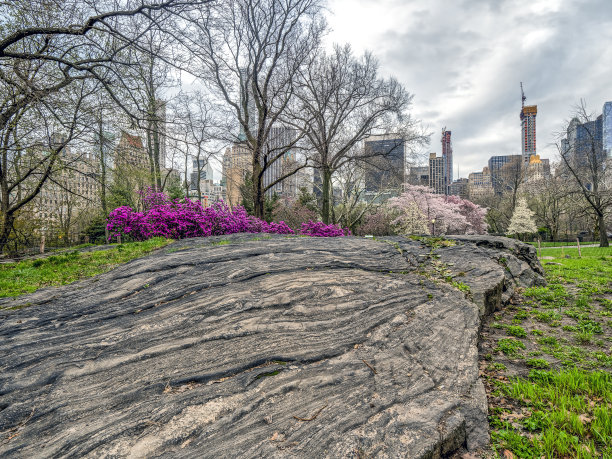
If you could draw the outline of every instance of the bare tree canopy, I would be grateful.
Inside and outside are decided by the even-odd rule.
[[[402,144],[420,141],[423,137],[416,132],[414,123],[407,111],[413,98],[398,81],[392,78],[386,79],[378,77],[378,62],[369,52],[360,58],[354,56],[349,45],[342,47],[336,46],[330,55],[321,52],[311,56],[309,63],[300,70],[297,94],[299,100],[291,114],[292,119],[305,127],[305,135],[315,153],[312,157],[314,165],[320,172],[322,184],[322,220],[328,224],[330,217],[332,174],[348,163],[371,162],[378,156],[384,156],[390,152],[354,147],[373,134],[393,134]]]
[[[574,111],[574,116],[568,126],[565,137],[559,140],[557,147],[562,160],[561,173],[570,179],[578,193],[582,194],[590,210],[594,213],[597,224],[595,233],[599,233],[600,247],[608,247],[609,243],[607,235],[606,218],[612,207],[612,190],[610,186],[610,168],[606,166],[606,155],[603,149],[602,138],[601,117],[595,118],[587,109],[585,102],[581,101]]]
[[[283,117],[294,96],[296,76],[308,58],[319,46],[321,34],[325,25],[320,16],[322,5],[321,0],[230,0],[206,9],[194,9],[181,16],[186,25],[181,32],[181,40],[188,49],[192,58],[190,72],[199,76],[220,99],[224,100],[240,126],[233,134],[234,140],[243,142],[252,153],[253,200],[256,216],[264,217],[264,193],[283,179],[295,173],[297,168],[275,177],[264,184],[264,174],[273,164],[282,159],[289,150],[296,148],[301,136],[299,132],[291,135],[279,134],[279,130],[287,127],[283,122]]]
[[[116,89],[122,79],[121,69],[134,64],[130,56],[138,46],[140,36],[155,25],[161,13],[168,14],[210,2],[196,0],[118,1],[68,0],[64,1],[20,0],[0,3],[0,250],[4,245],[11,231],[16,214],[36,197],[59,163],[58,157],[68,144],[78,138],[89,123],[85,119],[87,101],[102,90],[120,107],[127,110],[124,99]],[[137,16],[145,18],[147,25],[136,31],[124,25]]]

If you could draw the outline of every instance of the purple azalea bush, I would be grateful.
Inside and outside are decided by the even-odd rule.
[[[314,237],[339,237],[352,235],[348,227],[344,229],[336,225],[331,224],[327,225],[322,222],[317,222],[309,221],[302,224],[300,234],[306,235]]]
[[[241,205],[232,209],[223,202],[214,203],[212,206],[205,208],[199,203],[187,199],[183,200],[177,199],[171,200],[163,193],[148,190],[143,194],[144,212],[138,212],[127,206],[118,207],[111,212],[107,220],[107,227],[110,238],[120,235],[127,236],[139,242],[154,237],[162,237],[176,239],[225,235],[237,233],[257,233],[294,234],[293,230],[283,221],[269,223],[249,215]],[[320,222],[310,221],[302,225],[301,234],[319,237],[330,237],[345,236],[345,231],[334,225],[326,225]],[[350,231],[346,230],[348,236]]]

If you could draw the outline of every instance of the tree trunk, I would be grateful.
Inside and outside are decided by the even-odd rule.
[[[322,219],[325,224],[330,224],[330,213],[332,194],[333,193],[331,179],[331,170],[325,167],[321,169],[322,179]]]
[[[606,228],[605,217],[603,213],[601,213],[597,215],[598,219],[599,233],[600,243],[600,247],[609,247],[609,242],[607,236],[607,232]]]
[[[98,126],[98,134],[100,162],[100,193],[101,205],[103,214],[107,219],[109,214],[107,206],[106,189],[107,175],[105,157],[105,140],[104,136],[102,119],[100,118]],[[105,244],[109,244],[109,238],[108,229],[105,224]]]
[[[152,133],[151,124],[150,120],[147,125],[146,135],[147,137],[147,150],[149,162],[150,176],[150,182],[152,187],[155,188],[156,184],[155,173],[155,169],[154,158]]]
[[[187,173],[188,167],[188,156],[189,155],[185,154],[185,160],[184,164],[185,176],[184,184],[185,188],[185,199],[189,199],[189,190],[188,171]]]
[[[154,174],[154,182],[156,186],[157,191],[161,191],[161,173],[160,144],[159,121],[156,117],[154,124],[153,125],[153,142]],[[157,114],[153,115],[157,117]]]
[[[10,234],[12,230],[13,222],[13,215],[8,213],[3,210],[0,220],[0,253],[3,253],[8,242]]]
[[[254,156],[253,167],[253,207],[256,218],[264,219],[264,203],[265,199],[263,187],[263,179],[262,168],[260,164],[259,165],[258,155]]]
[[[196,180],[197,190],[198,202],[202,203],[201,179],[200,181],[201,174],[200,159],[200,153],[198,150],[197,161],[197,166],[196,170],[197,174]],[[200,148],[199,145],[198,148]]]

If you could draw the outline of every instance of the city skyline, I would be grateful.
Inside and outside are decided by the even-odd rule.
[[[358,55],[369,49],[379,58],[381,74],[397,77],[414,96],[413,113],[432,134],[430,146],[421,153],[440,152],[438,132],[444,125],[453,131],[454,165],[465,177],[469,172],[481,170],[490,156],[521,154],[521,80],[527,97],[524,105],[537,105],[537,153],[544,158],[556,159],[555,134],[563,132],[572,116],[572,108],[584,98],[591,113],[601,114],[604,103],[612,99],[609,87],[610,72],[606,63],[612,61],[612,48],[606,46],[612,37],[612,3],[604,0],[589,0],[580,3],[569,0],[513,1],[486,2],[479,0],[448,2],[436,0],[426,3],[385,0],[374,3],[363,0],[330,0],[328,20],[333,31],[327,38],[328,44],[349,42]]]

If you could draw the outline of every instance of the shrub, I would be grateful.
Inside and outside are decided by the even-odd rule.
[[[377,236],[387,236],[393,234],[391,227],[391,217],[388,211],[384,207],[380,207],[375,212],[366,214],[363,218],[363,222],[356,230],[356,234],[360,236],[370,235]]]
[[[316,220],[317,216],[316,212],[299,202],[288,205],[280,203],[275,209],[273,213],[273,219],[277,221],[284,221],[294,232],[299,232],[302,224],[306,222]]]
[[[317,222],[309,221],[301,225],[301,234],[316,237],[338,237],[351,235],[350,229],[346,228],[341,228],[340,226],[331,224],[327,225],[322,222]]]
[[[141,241],[154,237],[178,239],[196,237],[217,236],[238,233],[256,233],[295,234],[293,230],[283,221],[269,223],[263,220],[248,215],[244,207],[238,206],[231,210],[223,201],[203,209],[200,203],[180,199],[170,200],[165,194],[149,191],[143,198],[145,212],[137,212],[127,206],[118,207],[111,212],[108,218],[107,228],[111,237],[122,235],[135,240]],[[334,225],[328,225],[310,220],[301,225],[301,234],[320,237],[333,237],[349,235],[350,231]]]

